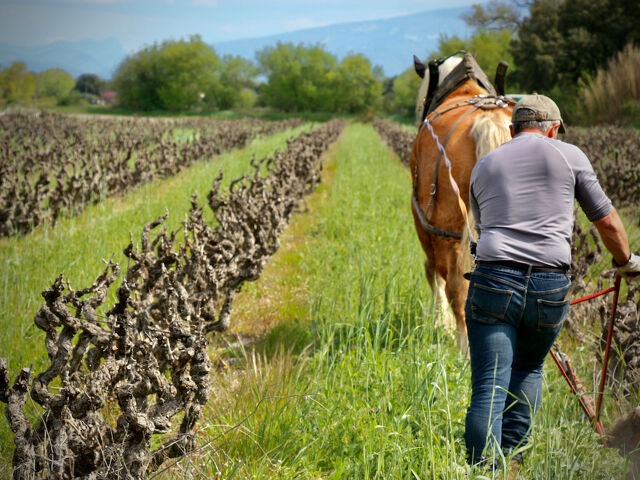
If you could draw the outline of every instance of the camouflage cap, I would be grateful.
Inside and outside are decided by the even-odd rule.
[[[543,95],[534,94],[524,96],[515,106],[512,113],[512,122],[541,121],[559,121],[561,125],[559,131],[561,133],[566,133],[559,109],[553,100]]]

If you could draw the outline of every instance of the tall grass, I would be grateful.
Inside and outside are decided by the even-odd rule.
[[[583,100],[583,108],[582,112],[584,124],[603,123],[640,123],[640,48],[630,43],[614,57],[609,60],[606,69],[599,69],[595,77],[587,82],[581,82],[580,96]]]
[[[126,259],[122,251],[128,244],[130,231],[138,243],[142,226],[169,211],[168,229],[177,229],[190,207],[189,198],[199,191],[201,204],[205,201],[214,179],[220,171],[224,172],[226,185],[234,178],[250,171],[250,160],[254,156],[259,158],[272,155],[276,150],[286,148],[286,139],[310,128],[308,124],[300,128],[253,140],[246,148],[225,153],[215,158],[195,164],[171,178],[155,180],[123,196],[111,198],[87,208],[80,216],[62,219],[54,228],[42,225],[29,235],[0,239],[0,356],[8,359],[10,370],[14,376],[22,367],[33,367],[37,373],[47,367],[44,333],[34,326],[33,316],[43,303],[41,292],[50,286],[59,274],[63,273],[75,289],[90,286],[104,267],[102,259],[112,257],[122,265],[126,265]],[[6,422],[3,418],[0,422],[0,477],[9,469],[12,447],[10,431]]]
[[[492,474],[466,466],[463,437],[464,421],[470,393],[468,359],[456,349],[453,339],[434,324],[432,303],[423,277],[422,256],[409,211],[410,180],[408,171],[389,153],[369,126],[353,125],[347,131],[333,154],[336,170],[329,196],[309,223],[294,269],[287,272],[308,288],[307,304],[270,333],[269,341],[247,350],[236,343],[225,355],[229,367],[221,367],[202,427],[202,446],[198,453],[183,460],[165,475],[172,478],[225,478],[446,479],[491,478]],[[616,453],[601,447],[569,390],[554,370],[548,371],[543,404],[527,451],[521,479],[598,479],[621,478],[625,462]],[[309,344],[303,350],[298,337]]]
[[[423,256],[416,237],[409,208],[410,174],[380,141],[371,127],[352,125],[328,158],[330,184],[323,185],[310,201],[312,210],[296,217],[282,247],[258,283],[247,286],[238,299],[233,315],[260,316],[265,310],[252,304],[296,301],[293,309],[284,305],[267,311],[279,317],[279,323],[260,341],[250,347],[232,335],[219,339],[214,351],[213,393],[199,427],[200,449],[159,474],[156,478],[272,479],[491,479],[491,473],[471,470],[465,463],[463,431],[470,390],[468,360],[455,347],[453,338],[434,324],[433,306],[423,275]],[[624,459],[599,444],[576,401],[552,366],[548,365],[543,402],[525,458],[521,479],[623,479]],[[84,265],[80,256],[69,255],[79,270],[88,267],[92,276],[97,267]],[[295,290],[294,296],[285,290],[280,298],[268,297],[274,287]],[[77,227],[77,235],[95,235],[85,224]],[[13,352],[14,358],[34,358],[33,352]],[[236,152],[229,161],[243,162]],[[236,317],[233,324],[251,325]],[[25,339],[16,344],[29,348]],[[93,213],[102,220],[107,213]]]

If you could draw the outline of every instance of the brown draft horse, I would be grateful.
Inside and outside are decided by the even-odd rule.
[[[453,329],[453,319],[445,301],[445,296],[452,309],[457,329],[457,342],[460,349],[466,351],[468,344],[466,330],[464,306],[466,301],[468,282],[462,275],[471,267],[468,236],[458,199],[451,185],[444,161],[440,161],[436,185],[437,193],[433,203],[429,223],[438,230],[462,233],[462,239],[438,235],[424,228],[413,202],[412,207],[415,225],[420,242],[426,255],[425,274],[432,291],[435,295],[445,329]],[[458,107],[454,106],[478,95],[487,95],[487,90],[482,87],[474,79],[470,78],[451,92],[435,111],[444,113],[432,116],[432,126],[441,143],[449,135],[445,150],[452,165],[451,172],[459,187],[461,196],[469,212],[469,184],[471,172],[477,160],[511,138],[509,128],[511,117],[511,108],[495,108],[487,109],[475,108],[470,104]],[[411,156],[411,168],[415,198],[423,213],[429,204],[439,154],[435,141],[424,124],[413,145]],[[440,66],[441,79],[445,77],[443,69],[447,64]],[[470,224],[474,227],[471,217]]]

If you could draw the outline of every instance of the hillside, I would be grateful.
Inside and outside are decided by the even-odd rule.
[[[466,8],[454,8],[425,11],[414,14],[386,19],[340,24],[303,30],[260,38],[253,38],[217,43],[213,44],[219,54],[231,54],[253,59],[255,51],[278,42],[321,44],[331,53],[341,58],[351,53],[362,53],[371,60],[373,64],[381,66],[386,76],[398,75],[412,64],[412,55],[416,54],[420,57],[426,57],[437,48],[438,40],[441,34],[456,35],[465,35],[469,33],[467,25],[458,17]]]
[[[266,37],[242,39],[212,44],[220,55],[229,54],[238,55],[255,61],[255,51],[279,42],[286,42],[324,45],[327,51],[341,58],[350,53],[361,53],[368,57],[374,65],[382,66],[386,76],[396,76],[411,65],[413,53],[424,58],[437,47],[438,39],[441,34],[469,34],[468,27],[459,17],[464,7],[419,12],[414,14],[370,21],[344,23],[295,31]],[[24,61],[30,71],[38,72],[51,68],[62,68],[76,77],[83,73],[94,73],[106,79],[111,78],[118,65],[126,56],[119,39],[114,38],[73,42],[58,41],[44,45],[26,47],[4,43],[0,44],[0,66],[8,66],[14,61]],[[199,32],[206,41],[215,32]]]

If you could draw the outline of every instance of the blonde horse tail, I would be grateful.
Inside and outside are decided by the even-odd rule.
[[[476,159],[479,159],[509,140],[511,138],[509,129],[504,116],[499,110],[493,110],[476,117],[470,131],[470,135],[476,144]]]
[[[477,117],[474,122],[470,131],[470,135],[476,144],[476,159],[479,159],[485,155],[509,140],[511,138],[509,130],[505,121],[505,116],[501,114],[494,114],[498,111],[491,111]],[[469,251],[470,243],[469,229],[475,229],[475,224],[472,212],[468,210],[468,222],[469,228],[465,225],[463,229],[461,241],[461,254],[458,258],[458,271],[465,272],[471,271],[472,263],[472,258]]]
[[[467,213],[468,217],[468,221],[469,229],[466,224],[463,227],[460,248],[460,255],[458,256],[457,269],[458,272],[469,272],[472,268],[472,257],[470,251],[470,241],[469,228],[475,228],[473,213],[469,210]]]

